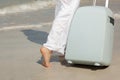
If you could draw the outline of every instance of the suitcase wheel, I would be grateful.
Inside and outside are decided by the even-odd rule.
[[[67,63],[72,64],[73,64],[73,62],[69,60],[68,59]]]

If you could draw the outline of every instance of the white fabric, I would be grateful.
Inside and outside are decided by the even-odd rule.
[[[72,19],[75,12],[79,6],[80,0],[57,0],[55,14],[55,18],[53,22],[52,28],[48,36],[47,42],[42,46],[44,46],[53,51],[54,51],[64,54],[64,52],[67,40],[68,33],[70,24]]]

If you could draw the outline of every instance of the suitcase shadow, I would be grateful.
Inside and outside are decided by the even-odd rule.
[[[89,65],[77,64],[70,64],[66,62],[68,61],[64,60],[66,59],[62,57],[60,60],[61,65],[68,67],[80,68],[93,70],[93,71],[106,69],[108,66],[95,66]]]
[[[80,68],[89,69],[93,70],[93,71],[106,69],[108,66],[95,66],[89,65],[77,64],[69,64],[68,63],[69,67],[73,67]]]

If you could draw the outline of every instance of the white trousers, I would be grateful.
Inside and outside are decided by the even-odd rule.
[[[47,41],[45,44],[42,45],[50,50],[60,53],[64,54],[64,51],[66,46],[68,33],[71,21],[75,12],[79,6],[80,0],[57,0],[56,8],[55,13],[55,18],[53,22],[52,28],[48,36]]]

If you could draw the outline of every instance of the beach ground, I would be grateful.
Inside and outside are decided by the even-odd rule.
[[[51,27],[51,24],[47,24],[48,23],[51,23],[54,17],[54,7],[48,8],[47,8],[33,12],[23,12],[14,14],[10,14],[2,15],[0,17],[1,18],[0,23],[0,69],[0,80],[120,80],[120,75],[119,77],[120,71],[120,45],[120,16],[119,18],[120,9],[119,4],[120,6],[120,1],[118,0],[114,0],[113,2],[112,0],[109,7],[113,10],[115,17],[114,39],[113,54],[112,61],[110,66],[105,68],[103,67],[97,67],[81,65],[68,65],[65,60],[55,55],[53,55],[51,61],[52,65],[53,66],[49,69],[44,68],[41,64],[41,55],[39,50],[42,45],[46,40]],[[32,24],[32,27],[28,27],[24,28],[20,26],[31,26]],[[42,23],[46,23],[46,24],[45,24],[41,26]],[[34,25],[37,26],[37,25],[40,27],[34,27]],[[18,27],[20,28],[15,28],[14,26]]]

